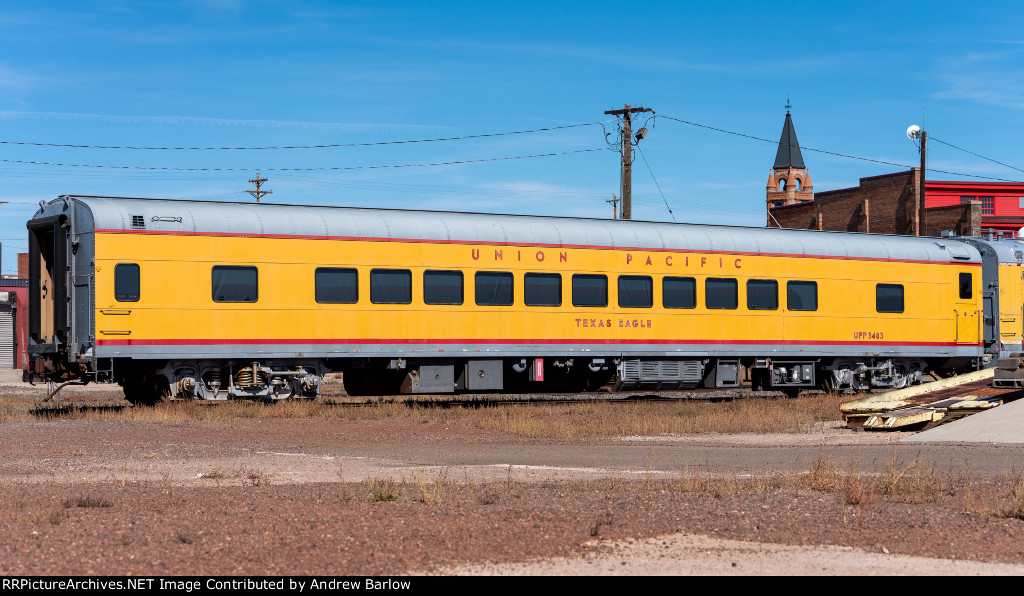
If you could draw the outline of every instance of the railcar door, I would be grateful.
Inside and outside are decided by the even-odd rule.
[[[959,344],[976,344],[981,341],[982,333],[982,315],[978,306],[978,299],[975,293],[978,287],[979,277],[975,272],[967,271],[959,271],[957,275],[956,297],[954,301],[954,312],[956,328],[955,342]]]
[[[30,336],[33,344],[50,346],[53,352],[58,345],[66,344],[68,329],[67,304],[68,251],[67,242],[67,218],[62,215],[28,221],[29,234],[29,298]]]

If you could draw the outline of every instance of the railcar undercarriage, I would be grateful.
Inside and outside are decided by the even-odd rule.
[[[943,376],[977,367],[973,361],[939,363],[923,359],[876,358],[804,359],[739,358],[571,357],[464,359],[436,359],[372,358],[289,361],[269,360],[179,360],[169,361],[100,359],[93,362],[98,371],[84,365],[60,366],[61,357],[40,356],[35,361],[35,378],[56,382],[118,382],[124,389],[126,399],[135,405],[150,405],[169,400],[226,401],[240,399],[266,401],[317,398],[325,374],[342,371],[345,390],[351,396],[509,392],[556,392],[662,390],[739,387],[747,382],[753,390],[781,391],[793,397],[806,388],[830,391],[864,391],[874,389],[897,389],[920,383],[929,370]]]

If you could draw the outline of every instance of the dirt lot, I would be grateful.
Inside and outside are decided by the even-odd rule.
[[[837,419],[802,424],[788,432],[557,434],[579,422],[576,411],[530,405],[474,414],[382,404],[343,414],[314,408],[290,410],[283,404],[215,411],[204,407],[127,408],[115,390],[89,387],[70,393],[61,404],[99,408],[51,420],[28,414],[43,390],[0,386],[0,575],[185,575],[608,574],[1024,574],[1024,456],[1018,446],[898,446],[898,435],[857,433],[842,428]],[[531,426],[504,424],[514,415],[537,423]],[[637,416],[663,411],[638,406]]]

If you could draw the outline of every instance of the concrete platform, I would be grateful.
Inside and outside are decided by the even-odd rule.
[[[936,442],[955,443],[987,443],[1024,444],[1024,399],[1018,399],[987,411],[982,412],[900,439],[900,443],[932,443]]]
[[[23,371],[20,369],[0,369],[0,383],[21,383],[23,380]]]

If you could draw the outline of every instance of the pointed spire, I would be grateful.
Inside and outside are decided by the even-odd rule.
[[[797,139],[791,116],[788,110],[789,106],[787,100],[787,112],[776,158],[774,165],[774,169],[784,169],[788,168],[801,169],[805,168],[804,162],[802,156]]]

